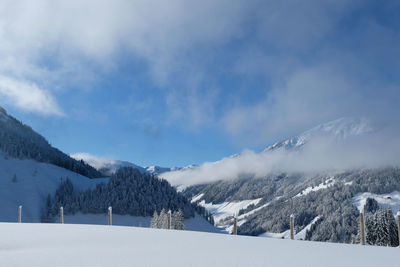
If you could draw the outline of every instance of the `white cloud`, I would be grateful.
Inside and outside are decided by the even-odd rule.
[[[375,135],[358,136],[339,142],[328,137],[319,137],[312,140],[304,146],[301,150],[288,151],[281,149],[270,152],[256,153],[250,150],[243,151],[239,156],[233,157],[228,157],[216,162],[207,162],[196,167],[161,174],[166,179],[174,185],[190,185],[208,183],[221,180],[233,180],[239,178],[246,178],[253,177],[260,178],[272,173],[279,173],[283,172],[290,173],[298,173],[315,174],[316,172],[339,171],[348,170],[354,168],[371,168],[391,166],[400,166],[400,143],[396,135],[386,130]]]
[[[115,67],[120,56],[133,56],[147,61],[154,83],[161,85],[183,78],[181,70],[189,71],[194,64],[187,60],[187,54],[196,50],[200,47],[210,48],[227,42],[241,31],[240,24],[247,5],[244,1],[195,1],[173,0],[168,2],[151,0],[124,1],[126,0],[102,1],[90,0],[86,1],[70,0],[52,1],[48,0],[28,1],[6,1],[0,2],[0,62],[0,75],[32,84],[45,81],[49,84],[48,88],[61,87],[72,80],[92,75],[100,70],[107,70]],[[9,100],[22,99],[22,97],[13,97]],[[50,96],[53,92],[47,91],[45,95]],[[201,69],[192,70],[193,74]],[[87,75],[81,74],[84,69]],[[20,108],[21,104],[13,103]],[[43,112],[46,106],[39,110]]]
[[[65,115],[54,99],[48,92],[44,90],[39,88],[36,84],[31,83],[27,83],[16,80],[11,79],[0,75],[0,101],[4,103],[13,103],[14,105],[22,110],[30,112],[35,112],[46,115],[55,115],[62,116]]]

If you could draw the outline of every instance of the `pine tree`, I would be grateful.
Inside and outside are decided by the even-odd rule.
[[[378,231],[377,226],[377,213],[371,214],[373,213],[368,213],[366,217],[365,215],[365,225],[366,239],[366,243],[371,245],[375,245],[376,243]]]
[[[158,215],[157,211],[154,211],[154,213],[151,221],[150,228],[158,228],[159,215]]]
[[[157,223],[157,228],[163,229],[167,229],[168,227],[168,215],[166,211],[164,210],[166,209],[162,209],[159,216],[158,225]]]
[[[170,228],[177,230],[183,230],[185,229],[184,222],[184,217],[182,212],[179,208],[179,210],[174,212],[172,215],[172,227]]]
[[[397,228],[396,221],[391,209],[387,209],[385,213],[385,219],[388,235],[388,241],[387,245],[394,247],[400,246],[399,245],[398,230]]]
[[[366,238],[367,243],[371,245],[386,246],[390,246],[395,247],[399,245],[397,228],[395,219],[391,210],[391,209],[384,210],[380,209],[372,215],[369,215],[366,224],[366,228],[367,234]]]

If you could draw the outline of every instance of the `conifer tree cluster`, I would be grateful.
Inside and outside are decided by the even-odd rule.
[[[170,216],[171,229],[179,230],[183,230],[185,229],[184,222],[184,217],[182,212],[180,209],[176,211],[172,212],[171,211],[167,212],[163,209],[162,209],[159,215],[156,211],[155,211],[152,218],[150,226],[152,228],[164,229],[168,229],[168,216]]]
[[[371,245],[396,247],[400,245],[399,244],[398,232],[396,223],[395,218],[391,210],[391,209],[379,209],[374,213],[369,213],[366,217],[365,227],[366,233],[366,243]]]
[[[96,188],[87,190],[83,192],[75,192],[72,182],[68,179],[64,180],[57,190],[53,199],[49,196],[44,207],[42,214],[42,221],[51,221],[51,218],[57,216],[60,207],[63,206],[65,215],[74,214],[78,212],[99,214],[105,212],[110,205],[113,209],[113,213],[122,215],[143,216],[152,216],[154,212],[158,212],[167,209],[175,210],[184,217],[193,217],[196,209],[195,203],[192,205],[189,200],[179,193],[165,180],[160,179],[155,176],[141,173],[136,169],[125,167],[118,170],[110,179],[108,183],[100,183],[96,185]]]

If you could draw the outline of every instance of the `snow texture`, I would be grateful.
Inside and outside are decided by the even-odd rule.
[[[215,223],[218,225],[219,222],[227,218],[227,217],[234,216],[238,214],[240,210],[245,209],[250,205],[254,204],[255,205],[256,205],[260,202],[262,198],[257,198],[259,199],[249,200],[245,200],[237,202],[226,202],[219,204],[205,203],[205,201],[204,200],[198,203],[199,205],[203,207],[213,215]]]
[[[0,266],[29,266],[33,267],[52,266],[147,266],[280,266],[312,267],[317,266],[333,267],[342,266],[361,266],[365,267],[374,266],[398,266],[398,248],[338,244],[304,241],[297,241],[216,234],[131,227],[46,224],[30,224],[0,223]]]

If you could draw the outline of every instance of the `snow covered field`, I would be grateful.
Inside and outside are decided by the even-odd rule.
[[[303,241],[297,241],[216,234],[193,232],[130,227],[85,225],[31,224],[0,223],[0,266],[41,266],[180,266],[309,266],[364,266],[398,266],[399,248],[390,248]]]

